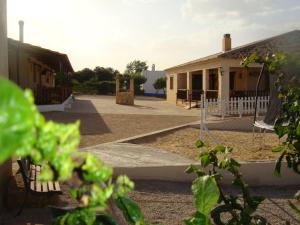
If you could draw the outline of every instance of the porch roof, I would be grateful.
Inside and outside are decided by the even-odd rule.
[[[248,56],[254,52],[260,55],[264,55],[268,52],[269,53],[280,52],[291,53],[295,53],[300,54],[300,30],[295,30],[290,32],[285,33],[265,39],[257,41],[244,45],[237,47],[225,52],[221,52],[201,58],[187,62],[187,63],[180,64],[176,66],[165,69],[165,71],[178,68],[189,65],[206,61],[219,58],[229,58],[240,59],[244,57]]]
[[[58,72],[60,71],[60,63],[62,63],[63,67],[69,72],[74,73],[73,67],[72,66],[67,55],[59,52],[53,51],[49,49],[44,48],[26,43],[22,43],[19,41],[9,38],[8,37],[8,41],[9,49],[13,48],[17,49],[19,47],[24,50],[30,53],[32,57],[36,58],[37,59],[53,69]]]

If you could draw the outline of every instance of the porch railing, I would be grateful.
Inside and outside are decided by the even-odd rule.
[[[39,86],[41,87],[37,87],[35,91],[34,90],[35,96],[35,103],[38,105],[58,104],[60,104],[64,102],[72,93],[72,88],[70,87],[56,87],[52,88],[48,87],[43,87]]]
[[[256,92],[255,90],[251,91],[233,90],[231,90],[230,93],[230,97],[239,97],[237,98],[244,97],[254,97],[256,96]],[[261,90],[260,89],[257,93],[257,96],[269,96],[269,91]]]
[[[205,94],[204,93],[204,91],[202,90],[192,90],[190,91],[186,89],[178,89],[176,94],[177,100],[182,100],[182,102],[191,101],[200,101],[201,99],[201,95]],[[209,90],[205,93],[207,99],[211,99],[218,98],[218,91],[216,90]]]
[[[180,101],[181,99],[182,103],[187,101],[188,99],[188,90],[186,89],[178,89],[176,95],[176,104],[179,99]]]
[[[246,97],[242,98],[230,98],[229,100],[211,99],[206,99],[204,100],[204,104],[200,104],[204,107],[205,115],[205,116],[210,115],[215,115],[220,116],[223,118],[228,115],[239,115],[237,116],[241,117],[244,115],[250,115],[255,113],[255,104],[256,98],[254,97]],[[257,115],[263,114],[267,112],[268,107],[269,103],[269,96],[260,96],[257,100],[257,112],[256,110]]]

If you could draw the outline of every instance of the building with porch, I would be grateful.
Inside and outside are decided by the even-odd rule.
[[[286,53],[300,53],[300,30],[296,30],[290,32],[238,47],[232,49],[231,38],[230,34],[225,34],[222,41],[222,51],[212,55],[185,63],[166,69],[167,79],[167,101],[176,104],[178,100],[185,101],[200,100],[202,93],[208,98],[228,99],[231,97],[249,97],[255,95],[257,80],[262,66],[258,64],[253,64],[247,69],[240,65],[242,58],[248,56],[254,52],[260,55],[265,55],[269,53],[281,52]],[[261,80],[258,94],[262,96],[268,95],[270,86],[269,79],[266,75]]]
[[[20,39],[19,41],[8,38],[8,59],[9,79],[13,81],[21,87],[24,88],[31,88],[34,94],[36,104],[40,105],[47,104],[61,103],[69,97],[71,93],[71,87],[56,87],[55,82],[55,75],[60,74],[64,76],[71,76],[74,72],[74,71],[67,55],[44,48],[26,43],[23,42],[23,22],[20,20]]]

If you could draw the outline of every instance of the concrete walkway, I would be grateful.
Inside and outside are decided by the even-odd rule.
[[[170,166],[168,165],[177,166],[186,165],[194,162],[193,161],[172,153],[162,150],[158,150],[151,147],[126,143],[108,143],[82,149],[88,152],[90,152],[97,156],[105,162],[105,164],[115,168],[118,167],[134,168],[139,167],[152,167]]]

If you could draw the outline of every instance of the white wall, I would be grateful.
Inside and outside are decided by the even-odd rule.
[[[6,11],[7,7],[6,0],[0,0],[0,76],[8,77],[8,53],[7,34],[7,13]]]
[[[149,94],[153,95],[158,94],[164,94],[163,90],[159,90],[159,92],[156,91],[156,89],[154,89],[153,84],[158,78],[165,77],[166,75],[167,74],[163,71],[147,71],[149,70],[145,71],[144,70],[143,74],[147,79],[147,80],[143,85],[144,92],[146,95]]]

